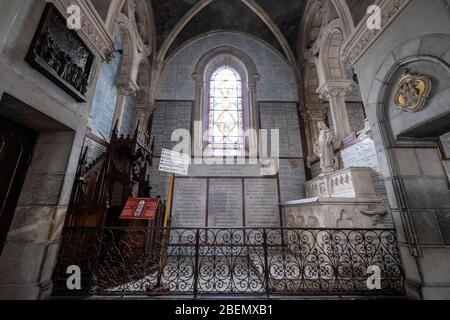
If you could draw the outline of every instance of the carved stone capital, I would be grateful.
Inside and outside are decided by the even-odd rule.
[[[330,100],[335,99],[345,99],[345,97],[352,84],[352,81],[348,80],[340,80],[336,81],[327,81],[323,84],[321,85],[317,91],[320,95],[322,99]]]
[[[118,86],[119,92],[121,95],[128,96],[135,95],[139,89],[138,85],[133,81],[131,80],[126,81],[121,79],[119,79],[118,82]]]
[[[116,54],[116,49],[114,41],[102,19],[91,2],[82,0],[52,0],[52,1],[64,17],[68,17],[67,9],[72,5],[78,5],[81,11],[81,29],[77,32],[89,48],[99,57],[104,61],[108,61]]]
[[[325,120],[327,114],[327,110],[324,105],[320,105],[316,106],[308,106],[306,112],[304,113],[306,118],[311,121],[316,122],[322,121]]]

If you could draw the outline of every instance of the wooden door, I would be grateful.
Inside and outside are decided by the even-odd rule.
[[[0,255],[1,255],[11,224],[20,194],[31,158],[38,134],[30,129],[23,126],[1,116],[0,117]]]

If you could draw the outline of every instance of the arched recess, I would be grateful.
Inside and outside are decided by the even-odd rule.
[[[118,22],[122,19],[122,21],[127,20],[130,25],[133,24],[133,28],[135,31],[138,41],[138,45],[141,51],[146,51],[147,56],[148,55],[156,50],[156,32],[153,7],[148,1],[142,0],[112,0],[106,21],[105,23],[112,34]]]
[[[250,57],[240,50],[233,47],[223,46],[210,51],[203,56],[196,65],[195,70],[192,76],[196,84],[193,120],[196,126],[201,122],[201,127],[195,127],[196,131],[202,133],[195,137],[193,146],[194,154],[198,156],[202,156],[206,146],[203,136],[208,129],[208,120],[207,106],[209,102],[209,90],[208,86],[211,75],[216,69],[222,65],[228,65],[237,70],[242,77],[244,102],[246,106],[244,109],[244,121],[246,124],[246,129],[258,129],[258,117],[256,93],[256,85],[260,78],[256,65]],[[246,150],[254,147],[256,143],[254,137],[249,137],[249,141]]]
[[[151,70],[151,66],[150,62],[148,58],[144,58],[141,62],[139,68],[137,79],[137,83],[139,88],[137,95],[137,99],[136,110],[137,118],[139,122],[139,134],[147,132],[148,121],[153,110],[154,104],[151,100],[150,88]]]
[[[321,43],[319,57],[321,66],[318,71],[322,73],[321,76],[322,81],[329,81],[346,79],[347,78],[345,65],[341,55],[344,42],[344,35],[342,31],[342,23],[338,20],[334,20],[325,29]]]
[[[138,71],[137,80],[137,84],[139,88],[137,95],[137,102],[138,106],[149,106],[150,102],[150,88],[151,70],[151,66],[150,62],[148,58],[145,58],[141,60]]]
[[[318,66],[318,59],[313,57],[307,65],[304,71],[304,75],[305,79],[304,83],[305,97],[305,104],[310,105],[320,104],[321,102],[320,96],[317,92],[321,81],[319,77]]]

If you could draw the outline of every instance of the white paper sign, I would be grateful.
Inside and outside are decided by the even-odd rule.
[[[159,171],[177,174],[186,176],[188,173],[190,161],[191,160],[189,155],[187,155],[169,150],[163,148],[160,162]]]

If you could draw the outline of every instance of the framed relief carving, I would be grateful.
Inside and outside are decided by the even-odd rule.
[[[74,98],[77,102],[87,102],[85,95],[88,89],[89,81],[94,58],[93,54],[80,38],[76,32],[67,28],[66,19],[56,8],[52,3],[48,3],[39,24],[26,57],[26,61],[33,67],[38,70],[63,90]]]
[[[407,70],[404,70],[403,75],[401,79],[394,98],[394,101],[397,107],[407,112],[413,112],[413,113],[421,111],[425,106],[428,99],[431,93],[432,83],[431,79],[427,76],[419,74],[415,74],[411,73]]]

